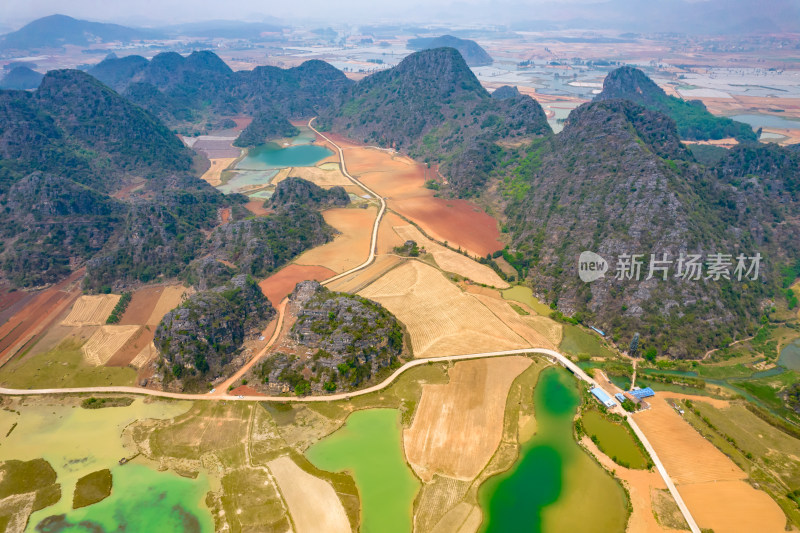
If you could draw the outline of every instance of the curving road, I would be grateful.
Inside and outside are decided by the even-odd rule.
[[[381,383],[355,392],[318,396],[295,397],[275,396],[226,396],[227,387],[242,377],[267,351],[279,336],[288,300],[284,299],[279,306],[278,322],[275,331],[266,346],[241,369],[211,394],[193,394],[177,393],[133,387],[96,387],[33,389],[16,389],[0,388],[0,394],[11,395],[38,395],[98,393],[123,393],[184,400],[307,402],[328,402],[349,399],[383,390],[391,384],[403,373],[411,368],[432,362],[454,361],[528,354],[542,354],[559,363],[580,379],[595,387],[599,387],[598,383],[564,355],[554,350],[535,348],[445,356],[433,358],[415,359],[404,364]],[[368,267],[375,259],[379,225],[386,209],[386,200],[348,173],[342,148],[312,126],[315,117],[308,121],[308,127],[338,150],[341,172],[355,184],[379,200],[380,208],[373,227],[370,249],[367,260],[361,265],[323,281],[324,285]],[[626,418],[629,424],[648,452],[693,533],[702,533],[652,446],[631,415],[618,405],[611,410]]]

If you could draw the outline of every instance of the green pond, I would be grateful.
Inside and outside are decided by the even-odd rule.
[[[236,167],[239,170],[265,170],[290,167],[297,167],[312,166],[321,160],[333,154],[331,150],[321,145],[307,144],[292,145],[284,147],[272,142],[251,149],[246,157],[239,162]]]
[[[780,356],[778,360],[778,364],[788,369],[796,371],[800,371],[800,337],[784,347],[781,351]]]
[[[579,404],[577,384],[573,376],[563,369],[550,368],[543,371],[534,392],[534,401],[537,432],[530,440],[522,444],[518,460],[510,470],[487,481],[480,487],[479,498],[485,516],[481,531],[490,532],[524,531],[528,532],[593,531],[612,533],[624,531],[627,517],[625,494],[621,486],[596,463],[575,441],[573,435],[573,419]]]
[[[65,515],[68,521],[93,520],[100,524],[99,529],[77,529],[62,521],[44,531],[157,531],[143,522],[157,516],[161,520],[181,520],[179,524],[197,524],[197,528],[171,528],[166,531],[213,531],[211,515],[204,503],[204,495],[209,489],[209,480],[202,475],[195,480],[184,479],[170,473],[160,473],[136,461],[123,466],[118,465],[119,458],[132,456],[132,450],[124,446],[121,436],[125,427],[137,419],[171,419],[187,411],[191,402],[146,402],[137,398],[130,406],[88,410],[75,406],[51,404],[39,399],[36,405],[22,405],[17,412],[0,410],[0,434],[5,435],[11,430],[0,446],[0,460],[16,459],[26,461],[41,457],[48,461],[56,472],[62,491],[61,499],[55,504],[31,515],[27,531],[34,532],[41,521],[55,515]],[[112,495],[104,501],[77,511],[70,509],[76,481],[87,474],[105,468],[111,469],[114,477]],[[160,511],[151,513],[148,509],[158,504]],[[161,491],[154,495],[154,487]]]
[[[237,192],[241,189],[255,185],[266,185],[270,183],[273,178],[277,175],[278,170],[266,170],[264,171],[236,171],[233,177],[224,184],[217,186],[218,190],[225,194]]]
[[[582,416],[583,427],[588,435],[597,437],[599,448],[609,457],[616,458],[618,463],[624,464],[631,468],[641,469],[647,467],[647,460],[629,431],[623,426],[606,419],[597,411],[591,409]]]
[[[349,416],[344,426],[306,451],[306,456],[318,468],[334,472],[348,471],[356,481],[361,501],[361,533],[406,533],[412,530],[412,504],[421,485],[405,461],[402,446],[402,428],[398,411],[393,409],[372,409],[355,412]]]
[[[28,532],[65,533],[80,532],[95,533],[126,531],[133,532],[158,532],[204,533],[214,531],[213,522],[208,512],[197,512],[203,505],[208,486],[207,480],[202,475],[195,480],[183,478],[171,472],[157,472],[146,466],[137,464],[112,467],[113,484],[111,496],[100,502],[80,509],[67,511],[63,514],[53,514],[52,508],[40,511],[34,515],[29,523]]]

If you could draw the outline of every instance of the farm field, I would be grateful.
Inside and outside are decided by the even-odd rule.
[[[449,372],[450,380],[447,385],[425,385],[412,425],[404,431],[404,443],[407,459],[418,476],[425,482],[430,482],[434,473],[462,480],[470,480],[476,477],[490,460],[501,440],[506,400],[511,383],[531,364],[530,359],[521,356],[495,359],[458,362]]]
[[[333,241],[306,251],[295,260],[297,265],[319,266],[324,267],[338,273],[343,272],[359,265],[365,261],[368,255],[372,229],[378,209],[372,206],[366,209],[352,208],[342,208],[330,209],[323,212],[325,221],[340,232]]]
[[[484,294],[474,294],[474,296],[515,332],[533,346],[554,349],[560,344],[562,332],[562,325],[549,318],[535,315],[522,316],[506,301],[497,297]]]
[[[390,211],[386,211],[383,216],[379,227],[376,251],[377,254],[390,254],[394,253],[394,247],[403,245],[405,241],[398,233],[395,228],[399,226],[407,225],[408,223],[398,215]]]
[[[563,337],[558,349],[571,355],[576,355],[587,354],[591,356],[598,356],[608,358],[615,358],[615,353],[609,349],[597,334],[588,332],[578,326],[571,324],[563,324]]]
[[[236,157],[230,157],[226,158],[218,158],[210,159],[210,168],[200,177],[212,186],[216,187],[222,184],[221,173],[227,168],[236,160]]]
[[[144,323],[147,325],[157,325],[167,313],[179,305],[183,301],[184,297],[187,293],[192,293],[189,289],[179,285],[168,285],[163,287],[160,295],[154,306],[150,315]],[[129,303],[129,308],[132,306]]]
[[[106,321],[119,300],[121,295],[107,294],[109,295],[84,295],[79,297],[74,304],[69,314],[62,320],[61,324],[65,326],[81,326],[104,325]]]
[[[82,349],[86,362],[92,365],[97,366],[105,365],[108,361],[141,327],[135,325],[123,326],[103,325],[89,339],[83,346]]]
[[[288,177],[299,177],[309,181],[323,188],[327,189],[334,186],[353,187],[353,182],[343,175],[337,164],[330,166],[326,164],[309,167],[293,167],[279,173],[271,182],[272,185],[276,185]],[[363,189],[358,188],[359,193],[364,194]]]
[[[378,255],[371,265],[359,271],[343,277],[327,285],[330,289],[342,292],[348,292],[355,293],[367,286],[382,276],[395,267],[408,261],[398,256],[392,255]]]
[[[528,343],[515,333],[475,297],[462,291],[435,269],[418,261],[410,261],[392,270],[359,292],[360,295],[380,302],[408,328],[415,357],[425,357],[448,354],[459,354],[522,348],[528,347]]]
[[[287,456],[283,456],[268,462],[267,466],[275,478],[281,493],[287,504],[295,529],[299,533],[312,533],[320,531],[335,533],[347,533],[351,531],[349,522],[341,502],[332,487],[325,481],[305,472]]]
[[[667,403],[668,392],[649,399],[650,409],[633,416],[651,443],[700,527],[712,529],[719,533],[742,531],[783,531],[787,520],[780,508],[765,492],[754,490],[745,480],[748,476],[737,465],[705,439]],[[724,487],[726,498],[714,497],[715,487]]]
[[[295,264],[290,264],[280,270],[259,283],[259,286],[266,297],[269,299],[273,306],[277,307],[281,301],[293,291],[297,283],[307,280],[311,280],[322,281],[335,275],[335,272],[327,268],[319,266],[303,266]]]
[[[432,254],[437,265],[445,271],[454,273],[469,279],[477,283],[491,286],[502,289],[509,287],[508,283],[504,281],[490,268],[477,262],[470,258],[449,249],[429,239],[424,235],[413,225],[407,224],[393,227],[403,243],[408,240],[414,240],[420,247],[424,247],[428,253]]]
[[[388,150],[360,146],[347,139],[335,134],[327,134],[344,150],[348,171],[377,193],[387,198],[388,207],[419,224],[425,231],[439,241],[446,241],[451,245],[465,249],[474,255],[485,256],[503,247],[497,223],[493,218],[474,205],[464,200],[435,198],[433,191],[424,187],[425,181],[434,177],[434,172],[406,157]]]

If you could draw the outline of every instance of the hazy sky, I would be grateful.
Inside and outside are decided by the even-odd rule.
[[[390,21],[394,17],[421,22],[432,16],[460,18],[465,12],[474,13],[479,20],[481,14],[498,9],[500,4],[511,3],[481,0],[402,0],[395,2],[368,0],[298,0],[285,1],[265,0],[66,0],[1,0],[0,5],[0,21],[9,26],[20,26],[36,18],[57,13],[93,20],[146,25],[157,25],[213,19],[261,20],[269,16],[288,19],[321,19],[332,17],[339,20],[370,21]],[[533,14],[545,4],[569,4],[576,8],[578,4],[595,3],[602,0],[527,0],[513,4],[522,4]]]

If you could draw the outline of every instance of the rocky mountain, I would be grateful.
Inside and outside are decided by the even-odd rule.
[[[6,214],[1,230],[0,268],[4,277],[21,286],[50,284],[90,261],[87,284],[93,289],[119,281],[140,279],[144,281],[163,275],[171,275],[192,258],[201,230],[208,230],[216,224],[218,207],[232,202],[193,175],[193,154],[161,123],[87,74],[76,70],[49,71],[36,92],[0,91],[0,199]]]
[[[741,141],[756,141],[757,137],[749,125],[711,114],[700,100],[687,101],[668,95],[640,70],[633,67],[625,66],[610,72],[605,79],[602,92],[595,97],[596,102],[615,99],[625,99],[670,116],[676,122],[680,138],[695,140],[719,139],[733,137]]]
[[[459,52],[470,67],[490,65],[493,63],[493,59],[479,44],[472,40],[467,39],[463,39],[449,35],[445,35],[437,37],[420,37],[410,39],[407,44],[408,48],[416,51],[446,47],[454,48]]]
[[[313,183],[304,179],[296,177],[288,177],[278,183],[272,196],[265,204],[275,208],[291,206],[304,206],[319,209],[324,209],[332,207],[346,207],[350,202],[350,197],[342,186],[335,186],[328,189],[324,189]]]
[[[800,203],[797,188],[798,159],[794,153],[774,146],[746,145],[735,149],[713,166],[703,165],[681,144],[673,121],[667,116],[621,99],[588,103],[572,112],[561,134],[542,138],[522,149],[506,151],[499,156],[503,162],[494,176],[503,201],[512,243],[504,255],[534,287],[539,296],[563,313],[607,332],[624,345],[636,331],[642,334],[642,343],[674,357],[696,356],[754,328],[767,301],[778,296],[780,270],[800,254]],[[577,258],[585,251],[597,253],[609,263],[605,276],[589,283],[580,280]],[[735,273],[739,253],[751,257],[761,253],[760,278],[738,280]],[[698,254],[703,270],[700,278],[678,276],[680,255]],[[708,275],[716,254],[725,254],[726,276]],[[634,254],[642,254],[639,279],[631,269]],[[669,268],[665,279],[663,269],[650,270],[652,253],[658,266]]]
[[[9,89],[24,90],[37,89],[43,78],[42,74],[25,66],[18,66],[9,71],[0,81],[0,89]]]
[[[60,48],[66,45],[85,46],[99,42],[128,42],[138,40],[157,38],[159,34],[151,30],[131,28],[115,24],[92,22],[73,18],[65,15],[56,14],[34,20],[16,31],[0,36],[0,51],[28,51],[52,48]]]
[[[161,357],[158,363],[163,384],[169,388],[187,391],[196,390],[205,390],[210,382],[231,370],[230,366],[245,340],[260,333],[275,314],[275,310],[253,279],[245,275],[237,275],[227,283],[212,289],[195,293],[175,309],[166,314],[156,329],[154,341]]]
[[[260,112],[255,116],[250,124],[240,133],[238,137],[233,143],[234,146],[243,147],[251,147],[263,144],[269,139],[273,139],[283,137],[292,137],[299,134],[299,130],[288,121],[287,118],[273,108]]]
[[[298,284],[290,296],[291,313],[298,318],[288,336],[298,345],[298,355],[280,353],[272,355],[254,370],[258,387],[277,392],[288,389],[298,395],[325,391],[350,390],[362,387],[382,370],[398,366],[403,352],[403,328],[393,315],[376,302],[353,295],[330,291],[315,281],[305,281]],[[305,356],[309,351],[314,355]]]
[[[159,117],[172,127],[192,132],[223,117],[244,114],[256,117],[254,124],[241,142],[250,142],[249,136],[260,137],[260,130],[289,131],[288,119],[315,116],[319,110],[330,106],[334,99],[351,83],[340,70],[322,61],[312,60],[290,69],[265,66],[248,71],[233,72],[217,55],[208,51],[196,51],[185,57],[173,52],[159,53],[149,61],[141,56],[108,57],[88,72]]]
[[[411,54],[395,67],[366,77],[347,90],[337,105],[320,115],[319,126],[367,143],[374,143],[399,149],[424,162],[440,164],[442,172],[452,184],[452,189],[463,196],[474,192],[474,187],[483,183],[492,164],[491,152],[497,140],[528,138],[551,133],[541,106],[529,96],[523,96],[501,100],[492,98],[481,85],[460,54],[454,48],[439,48]]]

